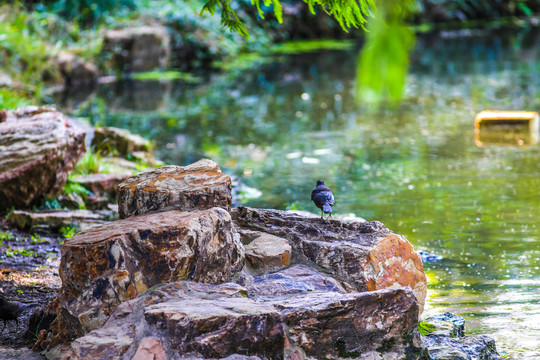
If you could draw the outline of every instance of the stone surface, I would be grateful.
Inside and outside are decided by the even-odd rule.
[[[405,237],[393,233],[380,222],[355,222],[327,221],[316,218],[309,218],[277,210],[240,207],[233,210],[232,215],[237,227],[245,230],[265,232],[288,240],[293,250],[292,263],[313,263],[329,271],[332,275],[349,284],[357,291],[370,291],[392,287],[409,286],[417,297],[421,313],[424,306],[427,289],[427,281],[420,258]]]
[[[55,232],[59,231],[62,227],[71,226],[77,229],[84,227],[99,225],[114,219],[115,215],[112,211],[65,210],[46,210],[34,212],[19,210],[14,210],[8,214],[7,220],[10,225],[22,230],[31,232],[38,228],[46,228],[51,231]]]
[[[143,152],[147,153],[151,151],[151,146],[150,141],[138,135],[132,133],[128,130],[114,127],[102,127],[95,129],[95,130],[91,145],[100,152],[109,153],[116,153],[124,157],[128,156],[131,152]]]
[[[259,232],[252,235],[255,237],[245,246],[246,261],[252,271],[256,274],[262,274],[275,272],[290,265],[292,249],[287,240],[285,239],[268,234]]]
[[[220,208],[214,208],[209,210],[189,212],[173,211],[147,214],[113,222],[83,231],[67,240],[62,248],[62,255],[59,272],[62,280],[62,287],[58,296],[59,301],[57,323],[53,330],[56,335],[56,342],[67,342],[102,325],[119,303],[133,298],[150,287],[166,282],[187,279],[200,282],[218,283],[227,281],[244,266],[244,250],[238,235],[232,232],[232,223],[229,213]]]
[[[93,331],[75,341],[64,357],[71,356],[71,360],[104,359],[114,359],[131,360],[147,348],[149,341],[158,354],[161,347],[170,359],[207,359],[252,360],[258,359],[277,360],[282,359],[285,338],[280,313],[271,306],[244,297],[247,290],[236,284],[210,285],[191,282],[178,282],[159,286],[132,300],[123,303],[113,312],[104,327]]]
[[[311,292],[325,292],[346,293],[346,291],[338,281],[307,266],[303,265],[295,265],[275,273],[252,277],[251,281],[248,281],[245,285],[249,291],[249,296],[255,298],[265,300],[274,300],[280,298],[288,298],[293,295],[302,294],[307,294]]]
[[[157,354],[162,348],[170,359],[244,359],[287,360],[356,358],[363,354],[380,355],[379,359],[404,359],[405,355],[420,351],[413,342],[418,313],[417,299],[409,288],[389,289],[360,293],[345,293],[317,290],[292,294],[288,292],[264,298],[259,295],[251,298],[251,290],[233,283],[214,285],[183,281],[160,285],[117,307],[103,327],[93,331],[75,341],[68,352],[72,359],[93,359],[110,358],[128,360],[148,346],[143,344],[145,339],[155,345]],[[420,359],[417,355],[407,359]],[[111,353],[115,357],[105,357]]]
[[[392,352],[393,348],[401,344],[403,338],[415,329],[419,310],[416,298],[409,288],[379,290],[370,292],[344,294],[328,292],[312,292],[288,299],[271,302],[282,314],[289,341],[298,345],[304,350],[306,355],[317,358],[354,357],[366,352],[377,350],[381,352]]]
[[[77,127],[73,123],[67,116],[50,108],[26,107],[8,113],[7,121],[0,124],[0,212],[7,211],[10,207],[21,208],[26,208],[36,204],[46,197],[55,197],[62,191],[69,174],[74,165],[82,156],[86,149],[84,141],[85,133]]]
[[[467,360],[471,359],[492,360],[499,358],[496,348],[495,341],[490,337],[485,335],[473,336],[467,336],[456,338],[452,338],[445,336],[430,335],[422,337],[422,342],[424,346],[427,346],[431,357],[441,360],[454,359],[454,358],[446,354],[454,354],[461,356],[461,354],[465,354]]]
[[[13,360],[43,360],[47,359],[44,356],[29,349],[25,348],[20,349],[8,348],[2,346],[0,349],[0,359]]]
[[[465,328],[465,318],[452,314],[446,311],[445,313],[429,317],[425,320],[431,327],[429,335],[444,335],[450,337],[460,337],[464,336]]]
[[[111,198],[116,198],[117,188],[118,184],[132,176],[131,174],[103,174],[99,173],[97,174],[93,174],[73,176],[72,181],[84,187],[89,190],[95,195],[99,196],[106,195]]]
[[[146,360],[150,359],[155,360],[167,360],[167,356],[163,347],[163,345],[159,339],[152,337],[144,337],[140,342],[138,346],[137,350],[135,354],[131,360]]]
[[[125,218],[154,211],[175,209],[184,211],[201,210],[216,207],[220,207],[230,212],[231,207],[231,180],[229,176],[223,173],[215,162],[207,159],[203,159],[193,164],[183,167],[170,165],[161,167],[132,177],[118,185],[118,200],[120,217]]]
[[[110,30],[106,32],[103,47],[103,52],[111,55],[104,54],[104,56],[111,58],[112,56],[110,67],[118,72],[139,72],[152,70],[166,67],[170,53],[170,38],[165,27],[157,26],[141,26],[143,27],[127,28],[116,30]]]
[[[64,82],[64,85],[69,88],[79,85],[96,85],[98,78],[98,70],[95,65],[87,62],[73,54],[65,52],[61,52],[57,57],[56,61]]]

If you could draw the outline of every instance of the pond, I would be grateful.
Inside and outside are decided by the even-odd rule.
[[[369,220],[380,220],[395,232],[406,236],[417,249],[441,256],[442,260],[424,263],[429,285],[426,315],[449,311],[465,317],[468,334],[487,334],[495,338],[500,354],[515,359],[539,359],[540,354],[540,145],[532,138],[488,142],[479,147],[475,142],[474,116],[483,109],[540,111],[540,32],[537,27],[515,30],[443,32],[420,35],[414,52],[404,102],[398,107],[377,110],[355,103],[353,96],[358,46],[343,50],[326,50],[300,54],[278,55],[231,72],[203,74],[199,82],[193,84],[178,82],[130,82],[102,85],[91,99],[75,106],[74,114],[88,117],[94,123],[128,128],[153,140],[158,158],[168,163],[182,165],[207,157],[216,160],[225,172],[236,176],[246,187],[239,202],[249,206],[319,211],[310,201],[310,193],[317,179],[324,179],[336,195],[335,214],[354,214]],[[66,98],[63,104],[73,107],[74,98]]]

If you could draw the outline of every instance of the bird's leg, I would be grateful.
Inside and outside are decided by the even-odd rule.
[[[325,211],[321,210],[321,219],[325,220],[324,219],[324,212]]]
[[[332,213],[330,213],[329,217],[326,219],[330,219],[333,220]]]

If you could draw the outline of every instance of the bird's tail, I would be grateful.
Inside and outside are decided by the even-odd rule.
[[[332,206],[328,204],[324,204],[323,207],[323,212],[326,213],[332,213]]]

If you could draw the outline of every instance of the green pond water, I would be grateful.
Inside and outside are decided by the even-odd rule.
[[[430,283],[425,315],[450,311],[466,318],[467,334],[487,334],[496,339],[499,354],[511,359],[540,359],[540,144],[526,131],[506,137],[490,137],[481,147],[475,143],[474,116],[483,109],[540,111],[540,28],[531,28],[509,31],[471,31],[421,35],[414,52],[404,102],[397,108],[376,111],[355,103],[353,96],[358,46],[342,50],[323,50],[300,54],[275,55],[244,69],[222,73],[202,74],[199,83],[165,82],[131,82],[102,85],[91,99],[81,103],[69,97],[61,101],[76,114],[88,117],[94,123],[128,128],[153,140],[158,158],[168,163],[182,165],[207,157],[216,160],[225,172],[235,176],[246,186],[257,190],[243,192],[239,202],[248,206],[301,209],[319,213],[310,200],[310,193],[317,179],[324,179],[336,196],[335,214],[354,214],[369,220],[380,220],[395,232],[406,236],[416,249],[442,256],[442,260],[423,264]]]

